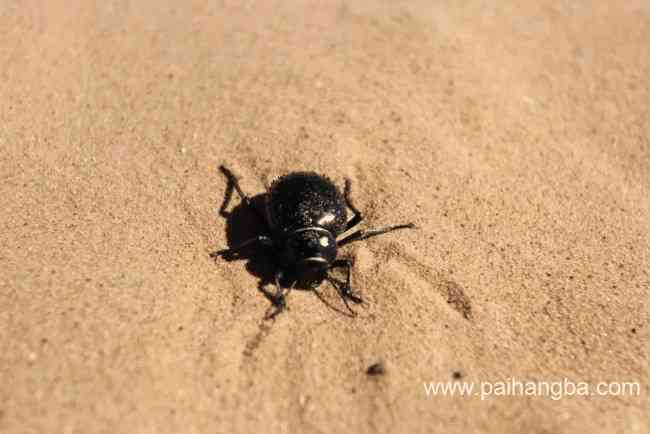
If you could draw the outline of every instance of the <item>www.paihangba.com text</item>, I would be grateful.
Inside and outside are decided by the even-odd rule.
[[[554,400],[559,400],[566,397],[577,396],[641,396],[641,383],[637,381],[615,381],[609,382],[603,381],[594,383],[575,381],[565,378],[560,380],[544,381],[537,381],[519,380],[515,378],[510,378],[506,380],[489,382],[485,381],[477,382],[450,381],[438,382],[423,382],[424,392],[427,397],[446,396],[479,397],[483,400],[495,397],[518,396],[530,396],[545,397]]]

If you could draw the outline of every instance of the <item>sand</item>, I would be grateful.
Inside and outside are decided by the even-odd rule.
[[[0,8],[0,224],[0,433],[172,433],[335,432],[650,433],[650,234],[650,4],[646,1],[408,1],[193,1],[81,2],[4,1]],[[214,261],[209,253],[228,245],[228,228],[239,223],[218,213],[227,187],[218,165],[230,166],[251,196],[264,193],[264,184],[291,170],[316,170],[341,184],[351,178],[355,202],[365,215],[364,228],[411,221],[420,227],[345,246],[340,255],[355,259],[354,288],[366,301],[353,319],[335,310],[344,308],[331,287],[318,287],[326,304],[310,291],[292,291],[287,312],[265,321],[270,303],[258,289],[259,277],[248,261]],[[426,396],[424,381],[482,385],[509,382],[637,382],[641,393],[603,396],[472,396]],[[382,360],[385,374],[368,377],[365,369]],[[226,210],[245,219],[236,196]]]

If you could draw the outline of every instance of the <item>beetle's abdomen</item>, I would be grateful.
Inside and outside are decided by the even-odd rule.
[[[335,236],[339,234],[344,230],[347,219],[346,205],[345,200],[335,185],[327,178],[312,172],[294,172],[279,178],[272,183],[269,192],[268,212],[271,225],[276,231],[289,232],[302,228],[315,226],[322,227],[330,231]]]

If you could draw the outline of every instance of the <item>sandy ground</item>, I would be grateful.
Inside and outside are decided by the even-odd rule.
[[[644,1],[308,1],[65,2],[6,1],[0,4],[0,247],[0,433],[166,433],[341,432],[650,433],[650,87],[650,3]],[[413,220],[420,228],[345,246],[341,254],[355,259],[354,287],[366,300],[355,319],[342,315],[308,291],[293,291],[288,312],[264,321],[270,303],[258,289],[259,278],[247,261],[213,261],[208,254],[227,245],[229,226],[237,223],[218,214],[227,184],[217,168],[222,162],[237,172],[250,195],[264,193],[264,183],[290,170],[309,169],[328,174],[340,185],[350,177],[356,202],[366,215],[364,228]],[[426,396],[423,381],[481,384],[509,381],[638,382],[640,395],[543,397],[539,396]],[[342,307],[331,287],[321,285],[322,297],[335,308]],[[382,359],[386,375],[368,378],[365,368]],[[245,218],[234,197],[227,211]]]

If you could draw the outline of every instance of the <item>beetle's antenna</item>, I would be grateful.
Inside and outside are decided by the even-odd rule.
[[[340,247],[353,242],[365,239],[397,230],[404,229],[416,229],[415,224],[411,223],[398,225],[383,227],[375,229],[361,230],[356,231],[353,233],[338,241],[337,244]]]

